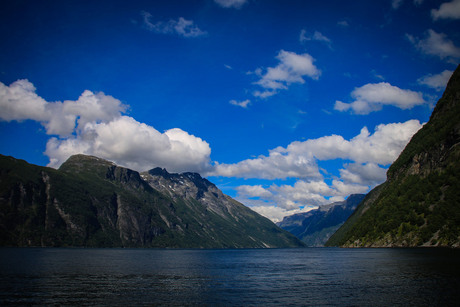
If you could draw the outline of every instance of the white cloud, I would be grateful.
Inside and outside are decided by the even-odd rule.
[[[76,102],[68,100],[63,102],[47,102],[36,94],[34,85],[27,80],[19,80],[7,86],[0,82],[0,104],[2,111],[0,114],[0,119],[8,121],[15,120],[19,121],[28,119],[40,122],[46,129],[47,134],[52,134],[62,136],[67,136],[73,133],[75,129],[80,129],[86,124],[90,122],[103,121],[109,121],[119,116],[123,112],[127,110],[128,106],[123,104],[119,100],[101,92],[96,94],[86,89]]]
[[[351,163],[349,164],[344,164],[345,168],[340,170],[340,178],[344,181],[368,186],[372,186],[385,181],[386,177],[386,169],[381,167],[375,163]]]
[[[275,196],[274,200],[278,206],[290,210],[297,209],[301,206],[318,206],[327,203],[327,201],[324,196],[330,195],[336,193],[327,184],[322,181],[308,181],[298,180],[293,186],[287,185],[280,185],[282,186],[273,185],[269,188]]]
[[[249,185],[241,185],[243,186],[238,186],[236,189],[239,195],[240,195],[252,198],[253,197],[260,197],[269,198],[273,196],[273,194],[268,190],[264,188],[260,185],[251,186]]]
[[[321,177],[316,161],[313,158],[306,155],[297,157],[283,154],[276,152],[271,152],[269,156],[261,156],[255,159],[250,159],[244,160],[235,164],[228,164],[215,162],[214,168],[208,175],[215,176],[251,178],[271,179],[294,177],[295,178],[301,177],[317,178]]]
[[[317,160],[347,159],[359,163],[371,163],[383,165],[388,165],[394,161],[415,132],[422,128],[418,120],[410,120],[404,123],[382,124],[376,127],[374,133],[370,134],[367,128],[363,128],[359,134],[350,140],[346,140],[340,135],[326,136],[301,142],[297,141],[291,143],[286,148],[280,147],[270,150],[268,156],[260,156],[254,159],[249,159],[233,164],[215,163],[214,168],[208,175],[216,176],[265,179],[306,178],[317,180],[322,178],[318,165]]]
[[[321,33],[317,31],[316,31],[312,34],[308,34],[306,30],[304,29],[302,29],[299,38],[299,40],[301,43],[307,41],[318,41],[323,42],[329,45],[329,47],[332,42],[329,38],[325,36]]]
[[[216,3],[225,8],[234,8],[238,9],[242,7],[247,1],[248,0],[214,0],[215,2]]]
[[[203,171],[208,165],[211,150],[208,143],[177,128],[161,133],[152,127],[137,121],[130,117],[122,116],[109,122],[97,123],[88,123],[77,136],[64,139],[54,138],[48,141],[45,154],[50,157],[50,167],[57,167],[67,159],[71,154],[82,153],[96,156],[113,161],[117,164],[141,171],[150,169],[157,166],[163,167],[172,172],[189,171]]]
[[[292,52],[281,50],[276,58],[279,60],[278,66],[266,68],[265,73],[260,68],[254,72],[260,77],[260,80],[254,83],[264,88],[264,91],[255,91],[253,96],[264,98],[274,95],[280,90],[286,90],[291,84],[296,83],[302,84],[305,83],[304,76],[316,80],[320,77],[321,71],[313,64],[315,60],[310,54],[297,54]]]
[[[0,82],[0,106],[2,110],[0,118],[7,121],[35,120],[41,123],[46,129],[47,134],[60,136],[48,140],[45,153],[50,159],[49,167],[58,167],[71,155],[80,153],[93,155],[110,160],[120,165],[143,171],[157,166],[164,167],[173,172],[188,171],[203,171],[209,167],[210,156],[211,150],[208,143],[178,128],[168,130],[162,133],[150,126],[136,121],[131,117],[121,115],[128,108],[118,100],[103,93],[95,94],[87,90],[75,101],[67,100],[63,102],[48,102],[36,94],[34,85],[26,80],[19,80],[7,86]]]
[[[440,5],[439,9],[433,9],[432,8],[431,13],[433,20],[436,20],[441,18],[446,19],[460,19],[460,0],[452,0],[451,2],[447,2]]]
[[[237,188],[238,193],[237,200],[249,206],[254,210],[275,222],[280,221],[285,216],[303,212],[307,212],[320,206],[334,202],[344,200],[348,195],[358,193],[365,193],[369,190],[369,186],[351,183],[347,183],[339,180],[334,180],[329,187],[324,181],[310,181],[298,180],[292,185],[283,185],[279,186],[274,184],[266,189],[259,185],[255,186],[242,186]]]
[[[247,108],[250,103],[250,101],[251,100],[247,99],[246,100],[239,102],[235,100],[230,100],[230,102],[229,103],[233,105],[242,107],[243,108]]]
[[[350,95],[356,100],[351,103],[345,103],[340,101],[336,101],[334,109],[340,111],[346,111],[351,109],[355,114],[368,114],[371,112],[381,110],[384,105],[391,105],[403,109],[409,109],[415,106],[424,104],[426,103],[421,93],[408,90],[401,89],[386,82],[383,82],[375,84],[367,84],[354,90]]]
[[[359,134],[349,140],[337,135],[326,136],[301,142],[293,142],[285,148],[279,147],[271,150],[269,155],[247,160],[234,164],[216,164],[212,176],[238,177],[268,179],[284,179],[289,177],[300,178],[292,185],[279,185],[273,184],[269,187],[244,185],[237,188],[238,194],[237,199],[261,214],[275,221],[281,220],[283,216],[290,215],[303,210],[345,199],[348,195],[356,193],[366,193],[376,185],[385,181],[387,166],[393,162],[399,155],[411,138],[422,126],[418,120],[410,120],[403,123],[382,124],[377,126],[372,135],[365,126]],[[343,160],[343,168],[339,170],[341,177],[335,178],[328,184],[319,171],[318,161],[328,161],[337,159]]]
[[[449,80],[453,73],[453,71],[448,70],[444,70],[442,73],[434,75],[430,74],[418,79],[418,84],[422,84],[435,89],[438,91],[444,90]]]
[[[48,117],[46,110],[48,103],[35,93],[35,86],[27,80],[24,79],[13,82],[9,87],[0,82],[0,105],[1,109],[0,116],[1,119],[7,121],[17,120],[18,121],[30,119],[38,121],[46,121]]]
[[[203,36],[207,34],[207,31],[202,31],[199,27],[195,25],[193,21],[180,17],[176,20],[171,19],[167,22],[159,21],[155,23],[151,22],[152,15],[148,12],[142,12],[144,26],[149,30],[157,33],[166,34],[176,34],[188,38]]]
[[[426,38],[422,39],[415,38],[414,36],[407,34],[405,35],[411,43],[420,51],[425,54],[429,55],[436,56],[442,59],[446,59],[450,62],[456,62],[460,56],[460,48],[454,45],[454,44],[451,40],[447,39],[446,35],[442,33],[438,33],[431,29],[429,29],[426,34]]]
[[[287,148],[278,148],[273,151],[293,156],[313,156],[319,160],[346,159],[360,163],[375,163],[385,165],[392,163],[396,158],[415,132],[422,128],[418,120],[410,120],[403,123],[382,124],[377,126],[373,134],[370,134],[367,127],[361,128],[360,134],[349,140],[345,140],[342,136],[336,135],[326,136],[301,142],[296,141],[287,146]]]

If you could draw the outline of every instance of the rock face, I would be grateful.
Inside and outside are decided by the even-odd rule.
[[[392,164],[387,173],[387,181],[370,192],[351,217],[327,242],[328,246],[367,247],[445,246],[450,247],[460,247],[460,65],[452,76],[442,97],[438,102],[429,120],[413,137],[396,161]]]
[[[277,223],[278,226],[288,231],[304,242],[308,246],[312,246],[316,247],[323,246],[330,237],[342,225],[355,210],[360,202],[364,199],[365,194],[353,194],[348,197],[347,200],[340,202],[336,202],[305,213],[300,213],[285,217],[281,222]]]
[[[243,248],[266,247],[298,247],[304,245],[297,238],[278,227],[270,221],[225,195],[213,184],[196,173],[170,174],[165,170],[155,169],[141,174],[96,157],[78,155],[70,157],[58,170],[32,165],[24,161],[0,155],[0,246],[77,246],[100,247],[162,247],[185,248]]]

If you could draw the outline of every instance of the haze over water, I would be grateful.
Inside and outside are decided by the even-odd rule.
[[[213,250],[116,249],[14,248],[1,248],[0,253],[0,305],[64,305],[68,304],[91,305],[246,305],[293,305],[388,306],[392,305],[435,306],[456,305],[460,299],[460,251],[444,249],[349,249],[327,248],[281,249]]]

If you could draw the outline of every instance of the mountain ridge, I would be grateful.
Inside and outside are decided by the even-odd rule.
[[[337,202],[321,206],[317,209],[311,210],[305,213],[298,213],[290,216],[284,217],[282,221],[276,224],[280,227],[288,231],[304,242],[308,246],[319,247],[323,246],[329,238],[346,220],[354,211],[365,196],[364,194],[351,194],[345,201]]]
[[[300,241],[265,218],[225,195],[213,184],[196,173],[170,174],[162,169],[163,176],[158,176],[158,171],[140,173],[94,156],[78,155],[72,156],[57,169],[38,166],[27,163],[26,161],[0,155],[0,246],[75,246],[98,247],[160,247],[183,248],[256,248],[279,247],[299,247],[304,246]],[[151,183],[160,181],[165,185],[160,189]],[[177,179],[182,177],[183,186]]]

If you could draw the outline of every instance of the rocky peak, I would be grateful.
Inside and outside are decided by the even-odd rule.
[[[60,166],[59,171],[78,173],[88,171],[92,171],[98,168],[104,168],[114,166],[116,165],[112,162],[93,156],[81,154],[77,154],[70,157]]]
[[[160,176],[164,178],[169,179],[171,178],[171,174],[164,168],[156,167],[156,168],[149,170],[148,173],[153,176]]]

